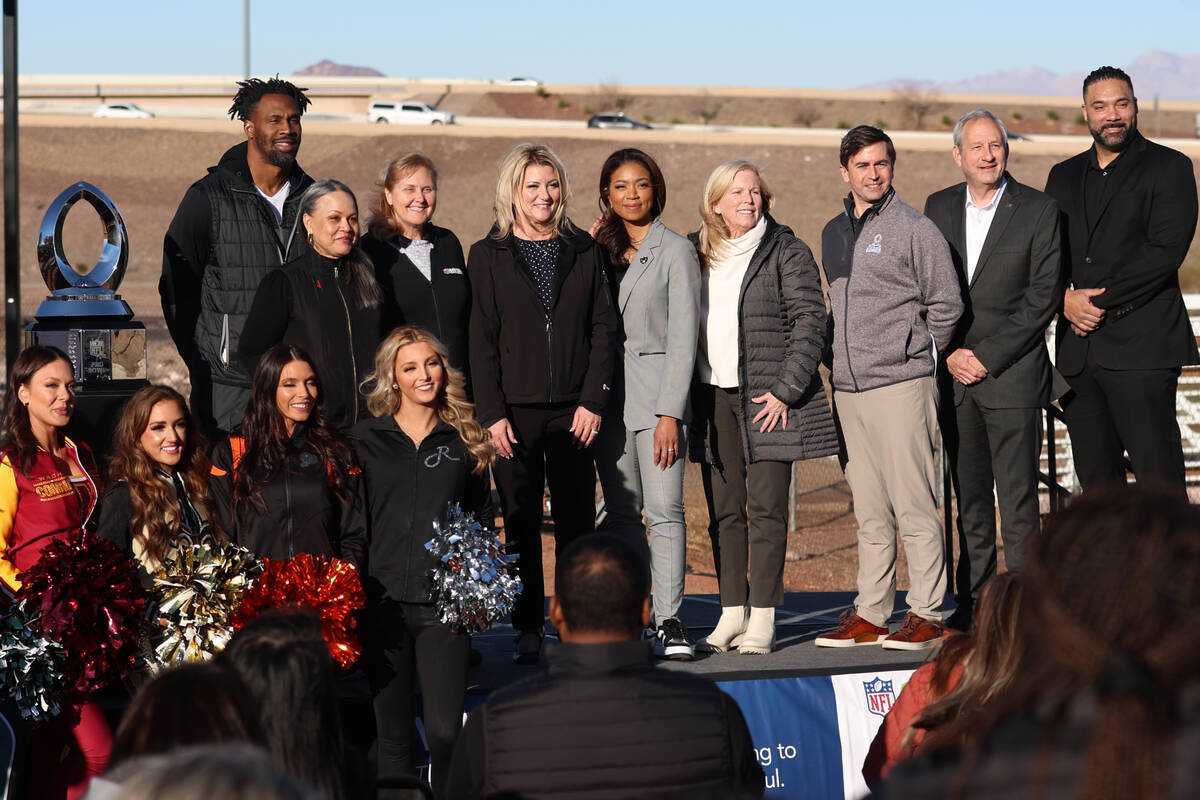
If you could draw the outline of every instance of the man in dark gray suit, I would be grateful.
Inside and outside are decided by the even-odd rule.
[[[943,384],[952,386],[953,403],[943,403],[943,435],[951,461],[958,504],[960,551],[956,580],[959,609],[949,622],[952,627],[968,628],[973,604],[983,584],[997,572],[995,508],[998,500],[1007,567],[1012,572],[1023,568],[1027,541],[1038,529],[1037,465],[1040,451],[1042,409],[1051,399],[1052,371],[1045,342],[1045,329],[1056,311],[1061,291],[1061,262],[1058,206],[1051,197],[1017,182],[1006,170],[1008,143],[1006,129],[990,111],[978,109],[963,116],[955,126],[953,155],[966,181],[935,193],[927,199],[925,211],[946,237],[963,286],[966,306],[944,364]]]

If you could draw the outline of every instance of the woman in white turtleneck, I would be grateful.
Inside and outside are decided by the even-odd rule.
[[[768,215],[771,195],[760,169],[748,161],[732,161],[718,166],[708,178],[701,206],[702,226],[695,240],[702,267],[700,330],[693,408],[692,453],[700,457],[723,613],[714,631],[700,645],[718,653],[736,647],[740,653],[767,653],[775,646],[774,610],[783,600],[782,576],[787,539],[787,503],[792,461],[837,454],[837,433],[818,372],[826,331],[826,312],[817,267],[808,246]]]

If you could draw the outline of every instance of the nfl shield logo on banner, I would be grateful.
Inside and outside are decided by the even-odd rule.
[[[893,682],[876,677],[872,681],[863,681],[863,687],[866,695],[867,709],[870,713],[883,717],[889,712],[892,707],[895,697],[893,690]]]

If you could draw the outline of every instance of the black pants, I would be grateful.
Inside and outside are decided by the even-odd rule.
[[[1125,483],[1122,454],[1128,451],[1137,480],[1172,485],[1184,492],[1185,476],[1181,438],[1176,415],[1176,390],[1180,369],[1111,370],[1088,363],[1080,374],[1066,377],[1072,391],[1062,403],[1072,447],[1076,471],[1086,492],[1111,483]]]
[[[1023,570],[1026,550],[1039,530],[1037,472],[1042,430],[1040,408],[1016,408],[992,409],[980,406],[969,390],[958,405],[944,404],[942,427],[943,437],[951,462],[954,487],[958,500],[958,521],[960,554],[956,572],[956,588],[959,606],[971,605],[978,597],[982,587],[997,572],[996,512],[999,507],[1007,570],[1015,573]]]
[[[492,470],[503,506],[506,541],[510,552],[520,554],[516,569],[524,588],[513,606],[512,625],[518,631],[539,631],[543,628],[545,588],[543,574],[541,532],[543,488],[548,479],[557,557],[574,539],[595,530],[595,468],[591,449],[578,450],[570,430],[577,403],[563,404],[509,407],[509,417],[516,439],[513,459],[498,458]]]
[[[699,391],[712,392],[713,430],[712,453],[721,464],[720,468],[703,463],[701,471],[710,520],[709,530],[717,569],[721,606],[729,607],[748,604],[758,608],[775,608],[783,603],[783,573],[787,543],[787,503],[792,464],[785,462],[764,461],[745,463],[741,430],[737,418],[738,390],[703,386]]]
[[[425,733],[432,764],[431,783],[437,795],[442,797],[454,746],[461,729],[469,663],[470,636],[455,633],[439,621],[433,605],[402,603],[386,600],[372,608],[369,618],[369,633],[372,649],[370,667],[377,733],[378,773],[380,777],[414,773],[413,756],[416,680],[420,683]]]

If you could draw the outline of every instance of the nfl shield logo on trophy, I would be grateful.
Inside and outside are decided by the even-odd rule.
[[[892,707],[895,697],[893,690],[893,682],[876,677],[872,681],[863,681],[863,686],[866,697],[867,710],[873,714],[883,717],[889,712]]]

